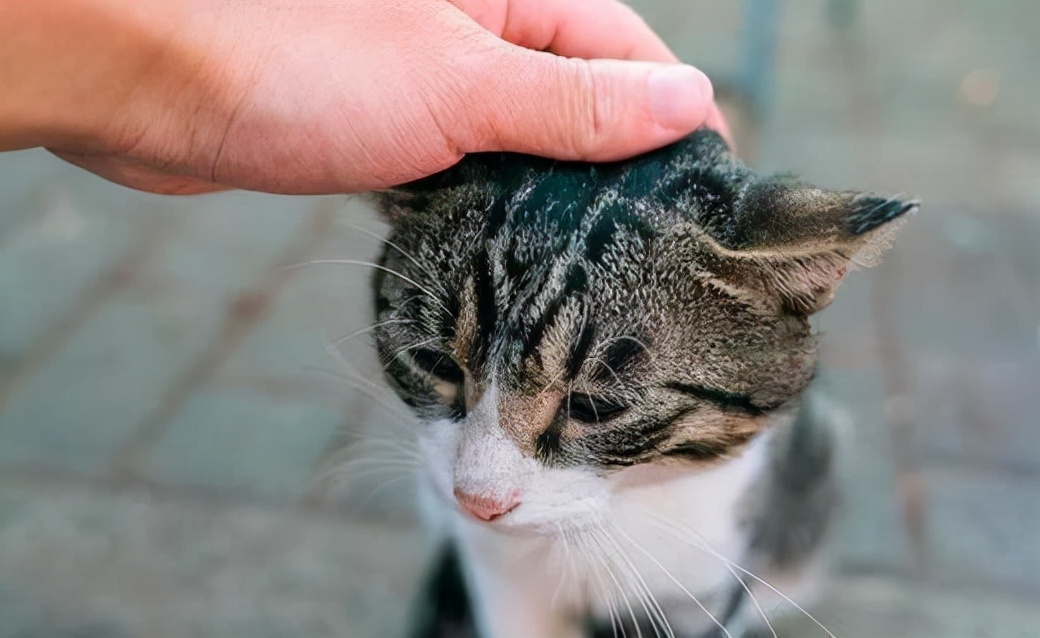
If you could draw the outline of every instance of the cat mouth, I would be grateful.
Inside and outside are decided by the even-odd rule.
[[[533,538],[562,537],[566,533],[576,529],[574,525],[569,523],[564,527],[561,522],[547,520],[543,521],[526,521],[510,514],[490,522],[481,520],[460,511],[460,516],[469,524],[478,528],[502,535],[520,538]]]
[[[543,504],[535,502],[519,504],[508,512],[489,520],[482,519],[460,507],[455,508],[460,518],[469,524],[481,528],[512,535],[524,536],[559,537],[593,528],[602,523],[602,501],[596,497],[585,496],[557,503]]]

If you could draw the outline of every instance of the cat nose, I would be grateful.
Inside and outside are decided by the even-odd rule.
[[[458,502],[467,512],[484,521],[491,521],[500,517],[514,509],[520,504],[520,490],[514,490],[506,499],[499,499],[471,494],[456,487],[453,492]]]

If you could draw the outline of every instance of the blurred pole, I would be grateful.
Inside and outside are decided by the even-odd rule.
[[[926,511],[928,499],[927,485],[916,454],[917,375],[900,335],[895,316],[896,296],[901,284],[902,249],[896,246],[887,256],[884,268],[879,269],[877,278],[873,281],[871,310],[878,341],[880,372],[883,379],[885,394],[884,413],[894,472],[894,497],[900,509],[910,557],[909,571],[913,575],[921,576],[928,567],[927,539],[928,535]]]
[[[850,29],[855,21],[858,9],[857,4],[857,0],[829,0],[827,7],[827,15],[831,26],[837,29]]]
[[[758,121],[767,116],[772,105],[777,43],[777,28],[779,9],[779,0],[742,0],[744,31],[742,42],[742,66],[740,82],[742,92],[747,97],[752,117]]]

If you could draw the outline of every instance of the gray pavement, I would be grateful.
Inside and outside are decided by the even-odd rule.
[[[339,436],[395,437],[402,429],[401,407],[371,381],[379,376],[363,335],[351,340],[337,359],[327,344],[367,325],[366,271],[353,266],[289,266],[321,258],[371,259],[383,227],[357,198],[290,198],[241,193],[177,199],[131,192],[79,171],[38,150],[0,155],[0,638],[400,636],[406,603],[430,548],[407,505],[408,485],[391,474],[359,474],[333,509],[308,500],[318,461]],[[760,168],[797,172],[824,185],[916,194],[925,204],[880,268],[852,275],[834,305],[820,316],[828,390],[855,416],[844,446],[847,499],[834,541],[832,576],[813,612],[838,636],[1040,636],[1040,117],[1040,3],[1033,0],[781,1],[771,107],[755,114],[740,97],[741,3],[644,1],[632,3],[683,57],[703,66],[725,90],[742,151]],[[785,636],[824,635],[805,619],[790,619]]]

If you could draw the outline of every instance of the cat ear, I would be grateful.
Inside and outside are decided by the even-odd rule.
[[[862,193],[827,191],[784,178],[774,178],[749,184],[734,201],[733,214],[725,222],[712,224],[706,230],[714,242],[711,270],[727,287],[745,291],[774,310],[806,315],[819,311],[830,303],[838,286],[849,269],[874,265],[904,216],[918,209],[918,201]]]
[[[438,173],[388,189],[373,193],[377,208],[392,224],[404,217],[433,209],[441,211],[463,208],[476,201],[484,201],[519,188],[521,178],[513,160],[501,153],[479,153],[468,155],[457,164]],[[548,167],[550,160],[543,160]]]

